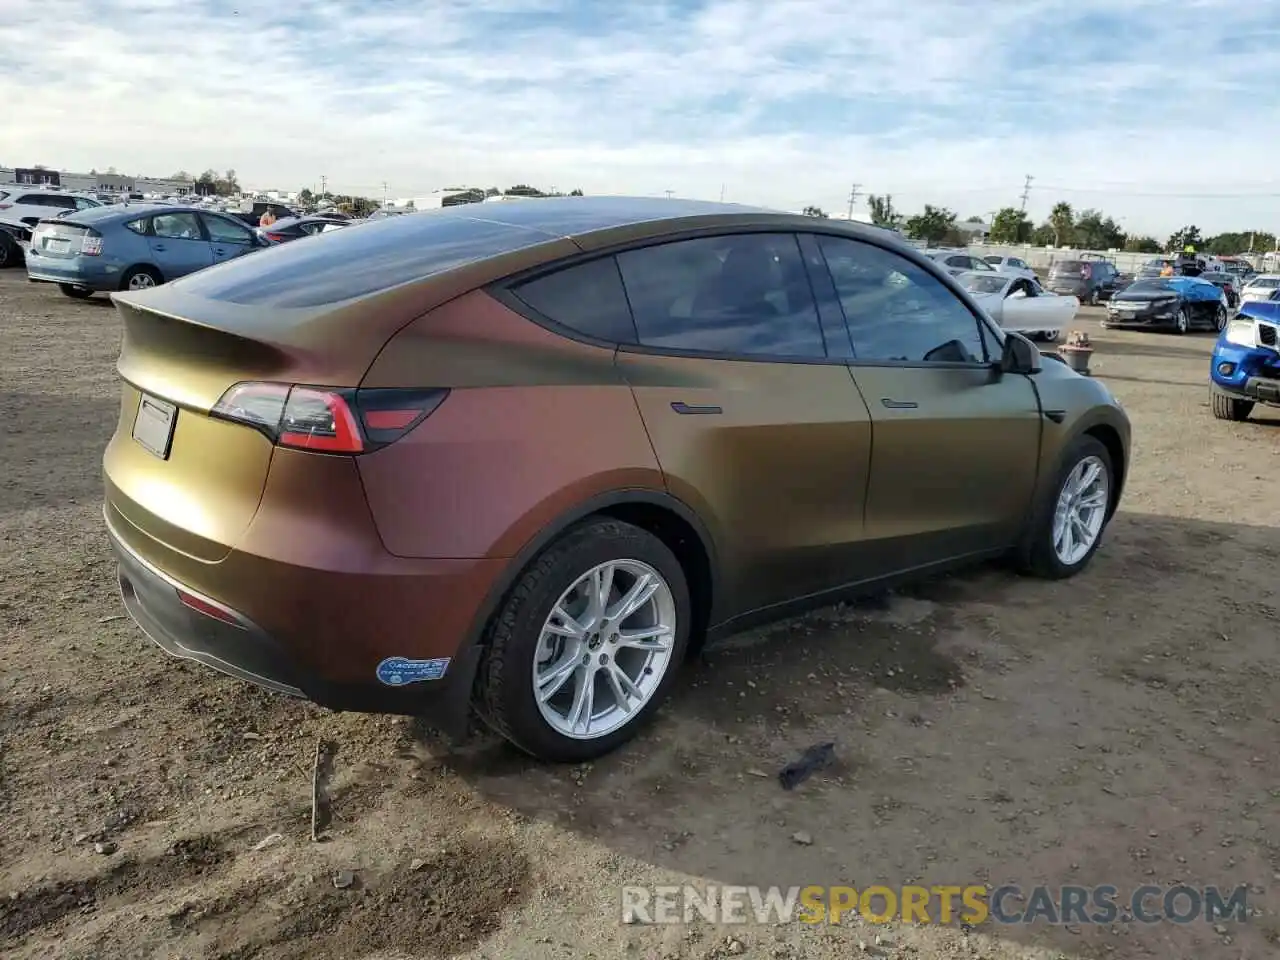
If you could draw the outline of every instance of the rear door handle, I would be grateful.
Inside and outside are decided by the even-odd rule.
[[[162,244],[156,244],[154,247],[155,251],[164,252],[167,248]]]
[[[690,405],[683,402],[672,402],[671,407],[677,414],[692,415],[716,415],[724,413],[722,407],[715,405]]]
[[[918,403],[911,401],[901,401],[888,398],[882,398],[881,402],[883,406],[889,409],[914,409],[918,408]]]

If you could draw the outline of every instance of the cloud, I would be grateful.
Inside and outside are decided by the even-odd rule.
[[[82,170],[109,166],[163,176],[179,169],[236,168],[245,184],[289,189],[317,183],[322,174],[338,189],[409,197],[453,184],[579,187],[590,193],[675,193],[797,209],[810,204],[843,211],[853,181],[862,193],[892,193],[901,208],[942,203],[967,216],[1017,202],[1025,174],[1034,175],[1028,211],[1041,218],[1057,200],[1101,208],[1135,230],[1165,233],[1192,221],[1211,231],[1280,225],[1280,183],[1267,178],[1280,141],[1273,123],[1280,96],[1280,19],[1269,5],[1223,0],[1033,0],[983,5],[967,0],[648,0],[617,4],[547,0],[311,0],[269,4],[256,0],[12,0],[0,22],[0,162]]]

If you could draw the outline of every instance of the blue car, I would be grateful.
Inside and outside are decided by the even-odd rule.
[[[1106,319],[1101,322],[1103,327],[1165,328],[1183,334],[1195,329],[1223,330],[1228,320],[1228,301],[1225,292],[1213,283],[1198,277],[1173,276],[1139,280],[1115,294],[1108,304]]]
[[[1245,302],[1236,317],[1229,321],[1216,342],[1211,361],[1211,406],[1214,417],[1225,420],[1242,421],[1248,418],[1257,402],[1280,407],[1280,300]]]
[[[101,292],[146,289],[271,245],[253,232],[246,224],[232,217],[183,206],[123,204],[78,211],[59,218],[39,220],[25,246],[25,261],[29,281],[57,284],[65,295],[79,300]]]

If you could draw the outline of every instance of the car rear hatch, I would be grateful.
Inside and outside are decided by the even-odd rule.
[[[125,330],[117,368],[123,381],[117,429],[103,460],[109,517],[117,527],[119,518],[172,549],[204,561],[217,561],[228,553],[254,517],[264,489],[274,449],[272,438],[254,427],[212,413],[222,397],[236,384],[251,382],[354,388],[395,328],[413,318],[389,305],[385,312],[354,317],[355,306],[267,309],[188,296],[175,283],[140,294],[119,294],[112,296]]]
[[[65,219],[45,219],[38,222],[32,231],[31,248],[37,255],[57,259],[71,259],[77,257],[90,250],[96,253],[100,251],[100,234],[91,228]],[[95,241],[99,246],[94,249]]]

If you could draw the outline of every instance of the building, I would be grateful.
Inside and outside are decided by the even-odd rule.
[[[136,193],[168,196],[185,195],[194,192],[194,181],[92,172],[88,173],[78,173],[38,166],[27,168],[12,168],[0,167],[0,183],[15,183],[48,186],[74,192],[124,194]]]

